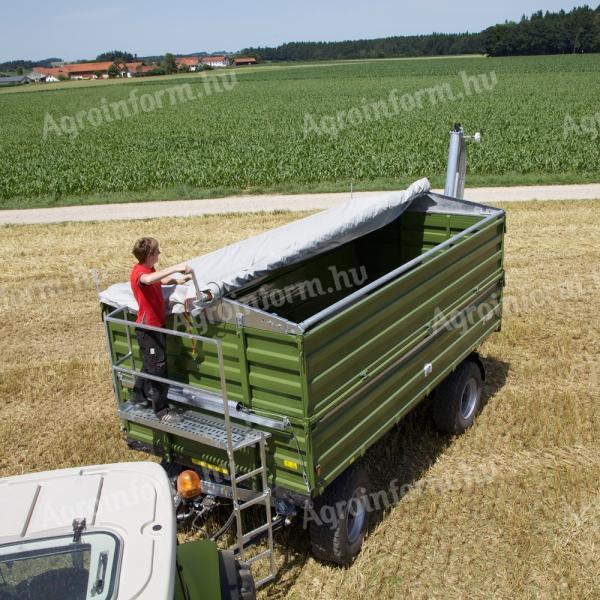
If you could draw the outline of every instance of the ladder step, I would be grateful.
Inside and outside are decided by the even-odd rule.
[[[242,536],[242,546],[248,542],[258,535],[258,534],[262,533],[271,529],[271,523],[267,523],[251,531]]]
[[[267,557],[271,557],[272,551],[270,548],[244,561],[248,564],[251,564],[257,561]]]
[[[246,501],[242,504],[238,504],[239,509],[242,510],[260,503],[264,503],[269,500],[270,496],[270,489],[269,491],[264,492],[258,496],[250,500]]]
[[[260,467],[258,468],[253,470],[248,473],[247,473],[236,478],[236,484],[244,481],[255,476],[263,473],[264,471],[264,467]]]
[[[259,588],[275,579],[275,575],[274,574],[270,574],[265,577],[259,580],[255,583],[256,588]]]

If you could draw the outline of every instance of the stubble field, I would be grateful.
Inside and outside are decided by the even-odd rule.
[[[412,486],[399,504],[376,516],[361,555],[348,570],[322,565],[310,557],[308,540],[299,522],[276,536],[280,576],[261,596],[267,598],[472,598],[599,598],[600,562],[600,372],[597,359],[600,352],[600,228],[594,202],[508,204],[505,270],[507,277],[503,330],[489,339],[481,349],[489,371],[485,390],[486,404],[474,427],[461,437],[452,439],[433,430],[425,405],[415,410],[364,457],[376,490],[387,490],[392,480]],[[122,222],[3,227],[0,231],[2,345],[0,351],[0,476],[84,464],[147,459],[145,455],[130,451],[120,437],[97,301],[89,269],[96,269],[104,285],[126,280],[132,259],[128,249],[140,234],[153,235],[161,241],[163,265],[180,261],[299,217],[288,213]]]

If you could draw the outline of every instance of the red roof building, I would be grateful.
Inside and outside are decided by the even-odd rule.
[[[46,76],[52,76],[57,78],[60,76],[65,76],[64,72],[63,72],[62,68],[56,68],[36,67],[32,67],[32,72],[39,73]]]
[[[94,62],[66,64],[62,67],[55,68],[33,67],[33,71],[47,76],[52,75],[57,78],[60,76],[72,79],[92,79],[97,77],[108,78],[108,71],[113,64],[112,60],[103,62]],[[130,63],[118,63],[121,76],[130,77],[135,74],[144,73],[154,69],[154,67],[148,67],[141,62],[134,62]]]
[[[63,68],[70,78],[91,78],[98,73],[102,75],[107,74],[109,69],[113,63],[113,61],[107,61],[105,62],[91,62],[85,63],[65,64]]]
[[[197,57],[180,57],[174,59],[178,67],[184,65],[190,68],[190,70],[197,68],[200,63],[200,59]]]
[[[235,66],[247,66],[257,64],[257,62],[256,58],[250,57],[246,58],[238,58],[234,59],[234,62]]]
[[[134,74],[145,74],[155,70],[157,66],[151,65],[142,65],[136,69]]]

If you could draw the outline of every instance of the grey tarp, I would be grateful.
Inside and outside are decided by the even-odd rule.
[[[404,191],[387,193],[365,199],[353,199],[329,209],[230,245],[215,251],[187,261],[193,270],[196,281],[200,290],[210,289],[215,294],[227,294],[272,271],[322,253],[383,227],[394,220],[407,208],[414,198],[430,190],[429,181],[424,178],[414,183]],[[100,294],[100,301],[113,306],[127,306],[134,310],[138,308],[128,282],[112,286]],[[180,305],[187,299],[197,297],[191,281],[186,285],[164,288],[165,296],[170,302],[172,312],[178,312],[182,309]]]

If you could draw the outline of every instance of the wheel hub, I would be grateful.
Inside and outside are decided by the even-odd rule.
[[[351,544],[358,540],[363,533],[366,521],[366,510],[362,498],[357,488],[354,493],[348,505],[348,512],[346,522],[348,542]]]
[[[464,420],[467,420],[471,418],[476,408],[478,396],[478,388],[476,380],[474,378],[470,378],[465,385],[461,399],[461,415]]]

